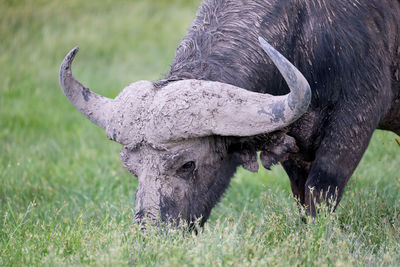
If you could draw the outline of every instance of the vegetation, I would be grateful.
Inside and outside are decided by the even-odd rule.
[[[261,168],[256,175],[240,169],[233,180],[229,190],[202,231],[197,235],[180,230],[151,228],[146,232],[141,232],[132,222],[135,189],[138,182],[122,167],[118,154],[120,146],[107,140],[104,133],[78,113],[65,98],[58,85],[58,68],[65,54],[77,44],[81,49],[74,65],[74,72],[78,78],[97,92],[113,98],[125,85],[141,79],[156,80],[167,72],[176,47],[192,20],[200,0],[127,1],[121,0],[88,1],[72,0],[1,0],[0,8],[0,266],[43,265],[156,265],[163,266],[168,265],[303,266],[400,265],[400,174],[399,170],[400,150],[392,133],[376,132],[367,152],[352,178],[339,208],[333,215],[324,210],[317,219],[303,223],[290,191],[289,181],[281,167],[275,167],[271,172]]]

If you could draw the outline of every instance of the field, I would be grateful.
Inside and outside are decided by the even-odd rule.
[[[95,91],[113,98],[123,87],[136,80],[157,80],[167,72],[174,55],[175,49],[195,15],[199,0],[126,1],[122,0],[87,1],[71,0],[0,0],[0,266],[74,266],[78,265],[189,266],[400,266],[400,148],[395,141],[396,135],[385,132],[376,132],[362,161],[350,182],[337,212],[333,214],[323,211],[317,219],[303,223],[291,194],[288,179],[282,168],[278,166],[269,171],[262,169],[255,175],[239,168],[227,193],[212,213],[210,220],[198,235],[177,230],[150,229],[143,234],[132,222],[135,189],[138,182],[122,166],[119,157],[120,145],[107,140],[104,133],[75,110],[61,92],[58,82],[58,68],[65,54],[76,45],[80,45],[80,52],[74,64],[74,73],[78,79]]]

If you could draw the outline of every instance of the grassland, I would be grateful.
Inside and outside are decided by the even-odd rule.
[[[0,266],[127,265],[172,266],[176,265],[237,266],[400,266],[400,149],[392,133],[376,132],[369,148],[348,186],[340,206],[335,214],[322,213],[317,219],[306,224],[302,223],[295,203],[291,196],[288,179],[280,166],[269,172],[262,168],[256,175],[239,169],[223,201],[215,208],[203,231],[196,235],[178,230],[161,231],[154,228],[143,234],[131,222],[137,181],[123,168],[119,158],[119,145],[106,140],[104,133],[78,113],[63,96],[58,84],[58,69],[63,56],[75,45],[82,47],[74,66],[75,75],[93,90],[113,98],[123,87],[136,80],[156,80],[166,73],[174,55],[174,50],[194,16],[199,0],[126,1],[122,0],[87,1],[69,0],[0,0]]]

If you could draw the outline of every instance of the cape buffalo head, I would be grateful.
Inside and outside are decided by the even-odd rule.
[[[91,91],[74,79],[71,70],[71,64],[78,50],[74,48],[65,58],[60,68],[60,84],[68,100],[87,118],[105,130],[110,139],[122,144],[121,158],[125,167],[139,179],[136,195],[135,219],[139,221],[144,217],[156,221],[178,221],[180,218],[188,222],[201,217],[201,225],[206,221],[212,208],[226,189],[238,165],[242,165],[249,170],[257,170],[257,151],[261,151],[261,160],[266,167],[277,162],[289,151],[295,149],[295,141],[284,133],[271,135],[267,133],[277,132],[297,119],[306,111],[310,102],[311,92],[308,83],[301,73],[287,60],[260,37],[260,44],[279,70],[288,84],[291,92],[282,96],[276,96],[252,92],[227,84],[212,81],[194,80],[182,80],[168,83],[160,88],[147,81],[136,82],[128,86],[114,99],[103,97]]]

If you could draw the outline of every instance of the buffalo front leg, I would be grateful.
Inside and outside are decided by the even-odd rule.
[[[373,112],[373,105],[368,103],[363,103],[363,105],[358,107],[354,104],[350,107],[342,106],[337,107],[336,111],[332,113],[322,133],[323,138],[316,152],[316,156],[309,174],[305,187],[305,204],[310,215],[315,216],[317,212],[317,208],[323,201],[328,205],[329,209],[333,211],[337,206],[341,199],[346,185],[361,159],[368,145],[372,135],[378,123],[380,115],[379,112]]]
[[[289,176],[291,187],[292,192],[298,203],[304,206],[306,205],[305,198],[305,186],[311,167],[311,163],[305,162],[299,159],[296,159],[295,156],[290,156],[286,161],[282,162],[282,165],[288,176]]]

